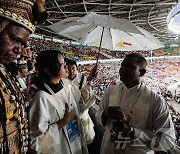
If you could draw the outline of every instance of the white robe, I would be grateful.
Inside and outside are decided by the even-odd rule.
[[[77,96],[81,95],[82,101],[83,103],[79,104],[79,108],[81,109],[81,113],[83,129],[87,144],[88,144],[92,143],[95,136],[94,125],[92,120],[88,112],[89,112],[89,108],[96,102],[96,98],[94,94],[92,89],[91,88],[87,83],[86,85],[87,79],[84,75],[84,79],[82,85],[82,87],[79,91],[79,85],[81,81],[82,75],[81,73],[77,73],[77,76],[72,80],[69,79],[73,86],[73,91],[74,97],[76,100],[76,102],[79,102],[79,97]]]
[[[32,143],[32,144],[31,148],[35,150],[39,153],[43,153],[43,148],[50,146],[51,146],[50,151],[44,153],[57,154],[84,154],[88,153],[87,149],[86,144],[82,130],[82,128],[79,117],[79,112],[75,101],[71,92],[71,105],[72,103],[71,109],[73,108],[75,112],[76,116],[76,120],[80,131],[80,136],[75,139],[76,140],[71,143],[70,143],[66,127],[67,125],[60,129],[58,129],[56,122],[63,118],[65,111],[65,105],[68,101],[67,92],[68,88],[64,88],[59,91],[59,92],[55,94],[56,98],[52,95],[47,93],[47,92],[41,90],[37,93],[33,99],[29,114],[30,131],[30,135]],[[45,135],[44,134],[45,132],[49,132],[48,134],[51,141],[46,141],[45,147],[42,143],[42,139]],[[56,100],[58,99],[59,101]]]
[[[110,135],[111,137],[110,131],[112,128],[112,120],[108,120],[106,127],[106,129],[101,146],[101,154],[113,154],[117,153],[130,154],[144,154],[153,152],[153,150],[157,150],[151,141],[155,139],[155,137],[162,139],[159,143],[160,143],[158,150],[163,150],[163,148],[169,148],[169,149],[175,145],[175,132],[170,113],[166,104],[158,95],[154,93],[144,85],[140,87],[137,86],[135,90],[129,93],[126,89],[127,94],[123,94],[122,87],[122,83],[116,85],[105,90],[104,97],[103,95],[102,101],[99,106],[100,108],[96,115],[96,117],[99,123],[102,124],[101,119],[102,114],[104,110],[108,108],[108,106],[120,106],[123,110],[127,110],[127,106],[123,102],[127,100],[131,101],[135,101],[136,97],[133,96],[136,95],[135,91],[139,91],[141,89],[140,95],[137,101],[142,99],[132,107],[133,112],[132,117],[131,124],[134,129],[134,133],[135,137],[134,142],[136,146],[132,146],[132,142],[124,142],[126,148],[123,150],[114,150],[117,148],[117,144],[113,144],[110,140]],[[163,133],[163,137],[159,136],[157,132],[161,132],[161,128],[167,131]],[[129,102],[129,106],[131,106],[133,102]],[[143,96],[146,95],[148,100]],[[121,100],[119,98],[122,96]],[[139,111],[139,116],[138,114]]]
[[[87,81],[87,79],[84,75],[84,79],[82,85],[82,89],[81,87],[80,91],[83,97],[84,101],[86,105],[86,109],[89,109],[94,103],[95,105],[96,99],[96,98],[94,94],[92,88],[91,90],[91,86],[90,86],[86,83]],[[77,76],[72,80],[69,79],[70,83],[71,81],[74,86],[74,88],[79,89],[79,85],[81,81],[82,75],[81,73],[77,73]]]

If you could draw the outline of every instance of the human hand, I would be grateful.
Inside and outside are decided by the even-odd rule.
[[[109,107],[105,110],[103,111],[102,116],[102,124],[105,126],[109,118],[110,119],[118,121],[122,121],[123,117],[123,112],[122,112],[120,107],[118,106],[111,106]]]
[[[91,70],[87,79],[87,81],[91,81],[93,78],[97,77],[98,73],[98,68],[97,70],[98,65],[96,64]]]
[[[74,119],[75,115],[73,110],[69,111],[69,108],[67,102],[65,105],[65,111],[64,118],[62,119],[57,122],[58,128],[60,129],[69,123]]]
[[[114,131],[112,132],[118,135],[120,131],[121,132],[123,129],[123,127],[124,125],[122,121],[114,121],[113,124],[113,130],[112,128],[111,132]]]
[[[70,112],[68,104],[66,102],[65,107],[65,111],[64,118],[63,118],[66,123],[67,124],[72,121],[75,117],[74,111],[72,109]]]
[[[108,106],[107,112],[106,110],[108,119],[111,119],[119,121],[123,120],[124,116],[124,115],[120,107],[118,106],[110,106],[109,108]]]
[[[113,127],[111,131],[110,130],[112,139],[114,138],[114,139],[118,137],[120,131],[121,133],[122,131],[121,136],[125,137],[126,135],[127,137],[127,135],[131,129],[130,122],[129,124],[130,120],[130,117],[127,113],[123,112],[122,111],[123,117],[123,118],[119,120],[114,121],[113,123]]]

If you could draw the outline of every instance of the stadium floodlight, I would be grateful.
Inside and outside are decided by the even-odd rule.
[[[170,12],[167,17],[168,29],[174,33],[179,34],[180,34],[180,1]]]

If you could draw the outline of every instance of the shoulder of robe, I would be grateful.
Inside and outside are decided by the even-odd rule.
[[[66,85],[72,84],[70,80],[65,78],[62,78],[61,80],[65,86]]]

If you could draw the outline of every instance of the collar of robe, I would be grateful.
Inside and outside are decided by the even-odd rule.
[[[63,90],[63,85],[61,79],[60,82],[56,84],[48,82],[45,83],[53,90],[54,94],[55,93],[59,92],[62,88]],[[41,90],[43,90],[50,94],[49,90],[47,90],[47,88],[43,86]]]

